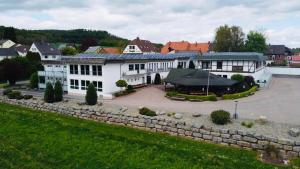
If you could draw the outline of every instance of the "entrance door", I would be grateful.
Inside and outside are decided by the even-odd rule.
[[[142,84],[145,84],[145,77],[142,77]]]
[[[151,76],[147,76],[147,84],[151,84]]]

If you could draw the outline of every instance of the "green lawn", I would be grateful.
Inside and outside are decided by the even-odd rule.
[[[281,167],[265,164],[256,159],[257,156],[255,152],[232,148],[185,139],[177,137],[173,137],[162,134],[141,131],[135,129],[77,119],[56,114],[37,111],[16,106],[0,103],[0,168],[28,168],[32,169],[37,168],[73,168],[98,168],[127,168],[132,169],[139,168],[143,169],[154,168],[192,168],[196,169],[227,168],[242,169],[281,168]],[[295,168],[299,167],[299,160],[294,167]]]

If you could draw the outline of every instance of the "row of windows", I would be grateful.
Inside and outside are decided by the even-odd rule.
[[[93,65],[92,68],[92,75],[97,76],[102,76],[102,66],[100,65]],[[90,65],[80,65],[80,71],[81,75],[90,75]],[[78,71],[79,66],[77,65],[70,65],[70,72],[68,73],[73,74],[79,74],[79,69]]]
[[[129,66],[129,71],[138,70],[144,70],[145,68],[145,64],[129,64],[128,68]]]
[[[71,79],[70,80],[70,88],[73,89],[79,89],[79,84],[79,80]],[[97,91],[101,92],[103,91],[102,87],[103,89],[102,82],[100,81],[92,81],[93,84]],[[81,87],[80,89],[83,90],[87,90],[87,89],[91,82],[87,80],[81,80]]]
[[[148,63],[148,68],[151,70],[159,70],[157,69],[167,70],[168,68],[172,68],[173,66],[173,62],[162,62],[160,63]]]

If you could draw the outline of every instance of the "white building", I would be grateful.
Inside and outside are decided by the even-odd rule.
[[[14,46],[16,44],[14,42],[8,39],[4,39],[0,40],[0,48],[10,48]]]
[[[251,76],[257,81],[262,81],[267,80],[265,69],[267,56],[266,58],[262,53],[249,52],[219,52],[215,53],[206,53],[202,55],[202,56],[198,58],[198,64],[197,66],[199,69],[208,70],[212,73],[221,76],[225,78],[230,78],[234,74],[240,74],[246,76]]]
[[[163,80],[168,74],[171,68],[176,68],[179,63],[186,66],[191,58],[196,58],[199,54],[168,54],[170,55],[157,54],[139,55],[135,54],[131,55],[127,54],[116,55],[92,54],[81,54],[73,57],[63,57],[62,60],[67,64],[67,71],[68,93],[75,95],[85,95],[87,87],[92,82],[97,89],[98,95],[102,98],[113,98],[113,94],[121,90],[115,83],[121,79],[126,80],[128,84],[134,86],[152,83],[157,72]]]
[[[143,40],[138,37],[137,38],[131,41],[125,48],[123,52],[125,54],[151,54],[158,53],[158,49],[156,48],[154,44],[147,40]]]
[[[0,48],[0,61],[7,58],[8,59],[15,57],[18,57],[18,52],[14,49],[16,48]]]

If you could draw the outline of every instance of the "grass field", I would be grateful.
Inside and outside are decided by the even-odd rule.
[[[0,168],[23,168],[27,169],[42,168],[44,169],[51,168],[59,169],[64,168],[98,168],[113,168],[120,169],[125,168],[132,169],[139,168],[144,169],[161,168],[165,169],[170,168],[176,168],[185,169],[189,168],[200,169],[212,169],[220,168],[224,169],[228,168],[235,169],[271,169],[283,167],[265,164],[257,160],[256,152],[220,146],[218,145],[199,142],[177,137],[173,137],[162,134],[141,131],[135,129],[77,119],[52,113],[48,113],[6,104],[0,103]],[[299,160],[288,168],[296,168],[300,166]]]

